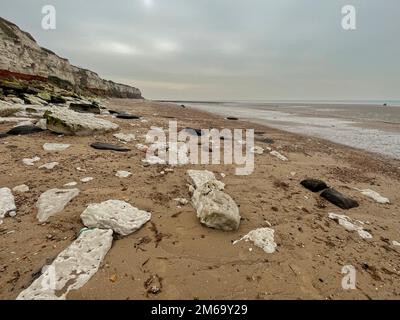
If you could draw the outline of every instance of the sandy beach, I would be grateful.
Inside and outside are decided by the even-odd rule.
[[[229,121],[220,116],[170,103],[123,99],[110,99],[104,103],[109,109],[137,114],[142,120],[125,120],[101,116],[121,126],[120,132],[136,134],[136,141],[125,144],[133,150],[126,153],[96,150],[89,146],[94,142],[120,143],[112,134],[89,136],[60,136],[49,131],[23,136],[11,136],[0,139],[0,186],[11,188],[24,184],[31,188],[27,193],[15,193],[17,216],[5,218],[0,227],[0,299],[14,299],[39,276],[43,266],[50,264],[58,254],[73,242],[83,227],[80,216],[89,204],[113,199],[122,200],[152,213],[152,220],[138,231],[126,237],[114,236],[114,241],[99,270],[80,290],[69,292],[68,299],[291,299],[397,299],[400,295],[400,272],[398,263],[400,252],[400,223],[399,218],[400,160],[355,149],[321,139],[283,131],[269,126],[242,121]],[[179,166],[167,171],[168,165],[143,166],[144,153],[134,146],[138,143],[145,144],[144,137],[151,126],[166,128],[172,119],[177,119],[179,128],[250,128],[256,130],[256,146],[277,150],[290,160],[285,162],[266,153],[255,156],[255,172],[249,176],[235,176],[235,165],[191,165]],[[226,191],[239,206],[242,220],[238,231],[225,232],[204,227],[199,221],[191,204],[181,205],[173,199],[180,198],[191,200],[186,175],[188,169],[211,170],[226,186]],[[80,193],[62,212],[40,224],[36,218],[36,202],[41,194],[50,188],[60,188],[75,180]],[[360,207],[349,210],[342,210],[301,186],[300,182],[306,178],[322,179],[336,189],[359,202]],[[233,243],[252,230],[268,226],[275,230],[276,252],[268,254],[250,242]],[[372,239],[364,239],[329,218],[329,213],[342,214],[362,223],[364,230],[372,235]],[[358,273],[356,290],[343,290],[342,285],[342,267],[353,265]],[[389,199],[392,204],[379,204],[354,189],[373,189]],[[71,144],[69,149],[54,154],[42,150],[45,143]],[[34,166],[23,165],[22,158],[41,157]],[[42,170],[38,166],[52,162],[60,162],[54,170]],[[132,176],[122,179],[115,176],[118,170],[130,171]],[[5,132],[16,124],[0,123],[0,132]],[[158,286],[157,292],[149,290],[149,283]],[[92,182],[79,182],[84,177],[93,177]]]

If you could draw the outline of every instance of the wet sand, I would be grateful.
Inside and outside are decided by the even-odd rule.
[[[121,132],[137,134],[138,141],[130,143],[132,151],[125,154],[94,150],[88,145],[95,141],[118,143],[112,134],[93,137],[63,137],[47,132],[28,136],[8,137],[0,140],[0,186],[12,188],[25,183],[32,189],[27,193],[16,194],[17,214],[16,218],[5,218],[0,228],[0,299],[13,299],[37,277],[42,267],[50,262],[74,240],[82,226],[80,215],[88,204],[112,199],[123,200],[152,213],[152,220],[136,233],[123,238],[117,237],[96,275],[82,288],[69,294],[68,299],[320,299],[398,299],[400,292],[399,247],[392,244],[394,240],[400,242],[400,194],[400,161],[353,149],[324,140],[285,132],[258,124],[241,121],[229,121],[211,114],[170,104],[124,100],[110,100],[108,104],[111,109],[130,111],[149,121],[111,119],[121,126]],[[266,153],[256,156],[255,172],[250,176],[234,176],[235,165],[198,166],[190,165],[174,168],[174,172],[161,174],[168,166],[143,167],[141,160],[146,156],[134,147],[136,143],[144,143],[144,136],[151,126],[168,127],[168,122],[176,117],[179,128],[254,128],[257,132],[257,146],[271,147],[289,158],[289,162],[283,162]],[[226,184],[226,190],[240,207],[242,222],[237,232],[224,232],[206,228],[200,224],[191,205],[179,207],[173,198],[190,198],[186,177],[187,169],[205,169],[215,172],[218,178]],[[87,176],[95,178],[90,182],[77,184],[82,193],[61,212],[44,224],[37,222],[35,204],[41,193]],[[307,177],[319,178],[360,202],[360,207],[349,211],[341,210],[300,186],[300,181]],[[269,255],[247,242],[232,244],[253,229],[269,226],[274,229],[278,251]],[[356,232],[349,232],[327,217],[330,212],[347,215],[365,223],[365,229],[374,236],[371,240],[361,239]],[[357,271],[357,290],[342,290],[342,266],[353,265]],[[393,204],[381,206],[352,188],[370,188],[389,198]],[[44,152],[42,145],[48,142],[67,143],[73,145],[67,150],[56,154]],[[145,284],[154,276],[160,281],[161,291],[155,295],[148,292]],[[20,160],[38,155],[42,160],[32,167],[26,167]],[[61,164],[52,171],[39,170],[39,165],[57,160]],[[132,171],[133,175],[125,180],[115,177],[116,170]],[[0,124],[0,132],[10,128],[12,124]],[[266,138],[274,139],[273,145],[260,142]]]

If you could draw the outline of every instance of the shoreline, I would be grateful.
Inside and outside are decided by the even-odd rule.
[[[147,121],[107,118],[120,125],[122,133],[135,133],[137,141],[127,144],[133,150],[125,154],[90,149],[89,144],[95,141],[118,143],[112,134],[80,137],[74,136],[59,136],[46,132],[28,136],[8,137],[0,140],[1,186],[13,187],[25,183],[32,189],[27,193],[15,195],[18,210],[16,218],[6,218],[0,228],[3,245],[0,249],[0,299],[14,299],[22,289],[30,284],[39,270],[72,242],[82,227],[80,215],[89,204],[114,199],[123,200],[152,213],[152,221],[130,236],[116,239],[99,270],[84,287],[69,294],[69,299],[282,299],[397,299],[399,295],[400,275],[397,269],[399,249],[390,244],[392,240],[400,241],[400,224],[398,217],[400,198],[397,191],[400,187],[400,161],[333,143],[322,139],[307,137],[244,121],[229,121],[209,113],[169,104],[121,99],[111,99],[105,102],[110,109],[135,113]],[[289,162],[283,162],[265,153],[255,157],[255,172],[250,176],[235,176],[233,165],[188,165],[175,167],[173,172],[165,174],[166,165],[143,167],[144,154],[135,148],[136,143],[144,143],[143,135],[153,126],[167,128],[170,119],[177,119],[179,128],[252,128],[257,131],[256,146],[271,147],[289,158]],[[188,169],[203,169],[213,171],[240,208],[242,219],[239,231],[224,232],[207,228],[200,224],[191,205],[178,206],[174,198],[190,199],[186,175]],[[44,224],[37,222],[35,204],[42,192],[88,176],[95,178],[90,182],[77,184],[82,193],[60,213]],[[300,181],[306,177],[319,178],[360,203],[360,207],[349,211],[341,210],[300,186]],[[231,245],[253,229],[270,226],[275,230],[278,252],[268,254],[246,242]],[[353,219],[362,221],[373,236],[372,240],[361,239],[355,232],[349,232],[327,217],[330,212],[348,215]],[[357,290],[346,291],[341,288],[342,266],[353,264],[357,271]],[[370,188],[391,199],[392,205],[379,205],[353,189]],[[42,145],[49,142],[67,143],[72,145],[67,151],[51,154],[44,151]],[[149,294],[144,285],[151,277],[159,277],[162,289],[156,294]],[[40,164],[57,160],[61,164],[51,172],[38,169]],[[23,166],[21,158],[41,157],[41,162],[32,167]],[[114,177],[117,170],[132,171],[132,177],[124,179]],[[13,124],[0,124],[1,132]],[[274,140],[272,144],[260,142],[266,138]]]

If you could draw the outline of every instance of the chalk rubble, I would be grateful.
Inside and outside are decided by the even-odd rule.
[[[234,245],[244,240],[245,242],[250,241],[254,243],[254,245],[264,250],[265,252],[270,254],[275,252],[277,247],[277,244],[275,243],[274,236],[275,231],[273,229],[269,228],[260,228],[250,231],[249,233],[239,240],[234,242]]]
[[[16,214],[16,208],[14,196],[9,188],[0,188],[0,218],[4,218],[7,214],[10,216],[15,216]]]

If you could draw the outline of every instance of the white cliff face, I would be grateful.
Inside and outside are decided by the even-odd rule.
[[[94,72],[76,67],[70,64],[68,60],[60,57],[48,49],[42,48],[38,45],[31,35],[21,30],[15,25],[0,17],[0,57],[0,76],[2,71],[8,71],[21,74],[42,77],[44,80],[55,81],[78,91],[81,90],[91,92],[95,94],[124,98],[142,98],[140,90],[130,86],[116,83],[102,79]]]

